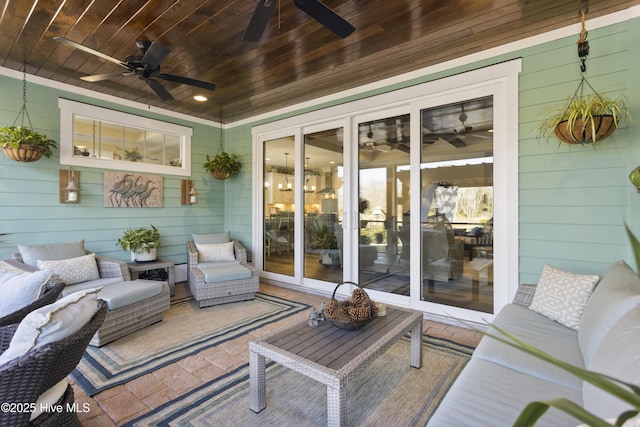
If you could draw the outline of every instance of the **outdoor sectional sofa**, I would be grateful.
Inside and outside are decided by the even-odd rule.
[[[25,271],[50,270],[65,286],[62,292],[63,296],[86,289],[102,287],[98,297],[107,303],[108,311],[104,321],[89,343],[93,346],[101,346],[147,326],[162,320],[162,313],[170,307],[170,292],[168,283],[164,281],[138,280],[131,280],[127,263],[125,262],[97,255],[85,250],[83,240],[75,242],[41,245],[18,245],[19,252],[14,254],[12,259],[4,262]]]
[[[502,329],[562,360],[583,368],[602,373],[629,383],[640,385],[640,278],[625,262],[619,261],[608,268],[593,290],[586,295],[584,309],[577,308],[573,314],[578,321],[573,329],[533,310],[531,305],[541,285],[521,285],[512,304],[505,306],[497,315],[492,323]],[[613,419],[630,407],[622,401],[557,367],[485,335],[476,349],[471,359],[452,386],[428,423],[430,427],[457,426],[490,427],[511,426],[528,403],[556,398],[567,398],[602,418]],[[581,422],[551,407],[536,425],[543,426],[577,426]],[[564,273],[565,284],[573,285],[570,274]],[[578,294],[567,299],[574,302],[582,299]],[[488,333],[500,335],[495,329],[490,328]],[[544,307],[536,306],[536,310],[545,312]]]

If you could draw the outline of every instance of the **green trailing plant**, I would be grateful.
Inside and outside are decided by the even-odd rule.
[[[17,150],[22,144],[41,147],[43,155],[48,158],[53,154],[52,150],[56,148],[57,144],[54,140],[47,138],[47,136],[39,133],[27,127],[21,126],[9,126],[0,128],[0,147],[3,148],[9,147]]]
[[[312,244],[314,248],[325,250],[326,249],[338,249],[337,239],[334,233],[331,233],[328,229],[326,225],[322,225],[318,230],[312,241]]]
[[[140,227],[142,228],[131,229],[125,230],[122,237],[117,240],[117,246],[126,251],[139,252],[143,251],[149,253],[152,248],[156,248],[160,246],[160,234],[155,226],[151,225],[151,228]]]
[[[238,159],[237,154],[233,153],[232,154],[222,151],[212,158],[207,153],[206,157],[206,161],[203,165],[203,168],[212,174],[216,171],[221,171],[225,172],[227,178],[228,177],[240,172],[241,168],[241,163]]]
[[[624,118],[631,119],[626,96],[620,95],[609,98],[603,95],[596,93],[582,95],[568,98],[561,107],[552,107],[543,111],[550,116],[538,125],[538,138],[543,138],[548,140],[555,135],[555,131],[561,122],[567,121],[567,129],[573,129],[576,124],[582,123],[582,129],[586,135],[586,139],[593,142],[597,141],[597,131],[598,124],[596,116],[610,115],[616,128]]]

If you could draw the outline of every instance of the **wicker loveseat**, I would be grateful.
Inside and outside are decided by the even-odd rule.
[[[61,295],[65,296],[81,290],[98,287],[103,287],[99,297],[108,304],[108,311],[105,321],[92,339],[89,345],[102,346],[114,340],[162,320],[162,313],[168,309],[170,304],[170,290],[167,282],[144,280],[131,281],[129,270],[126,262],[121,261],[97,255],[85,250],[83,241],[70,243],[42,245],[35,247],[25,247],[25,245],[18,245],[20,252],[13,254],[14,259],[5,262],[24,271],[34,271],[38,270],[32,259],[36,254],[39,259],[47,258],[51,261],[63,261],[77,259],[79,254],[91,254],[95,259],[99,277],[71,284],[63,278],[58,279],[66,284]],[[51,267],[55,276],[59,276],[55,267]],[[28,256],[26,261],[23,256]]]
[[[239,241],[230,239],[229,232],[224,233],[192,234],[194,240],[186,242],[189,288],[194,298],[202,307],[252,299],[259,288],[259,281],[257,269],[247,263],[246,249]]]

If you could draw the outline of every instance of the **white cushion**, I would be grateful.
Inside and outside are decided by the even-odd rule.
[[[220,261],[231,261],[235,260],[234,247],[234,242],[226,242],[228,243],[212,244],[200,244],[196,243],[196,247],[198,251],[199,262]]]
[[[55,406],[65,393],[68,386],[68,382],[66,378],[64,378],[49,389],[42,393],[37,399],[35,403],[35,407],[31,414],[30,421],[32,421],[42,414],[47,412],[47,408],[55,408]]]
[[[41,294],[44,286],[50,278],[51,273],[47,271],[39,271],[31,273],[19,272],[6,272],[0,270],[0,318],[14,312],[19,309],[24,307],[36,300]]]
[[[95,288],[89,290],[77,292],[61,299],[54,303],[35,310],[26,316],[17,328],[8,348],[0,357],[0,366],[12,360],[25,354],[32,349],[63,339],[79,331],[93,316],[97,309],[97,295],[101,288]]]
[[[37,269],[50,271],[58,276],[65,284],[70,285],[100,278],[95,258],[95,254],[90,254],[79,257],[62,260],[37,260]]]
[[[543,315],[548,318],[574,330],[578,330],[585,306],[599,279],[597,275],[579,275],[563,271],[547,264],[544,268],[531,303],[530,309]]]
[[[33,245],[26,245],[18,244],[18,249],[24,263],[37,269],[37,260],[58,260],[77,257],[87,254],[84,248],[84,240],[80,240],[75,242],[55,244]]]

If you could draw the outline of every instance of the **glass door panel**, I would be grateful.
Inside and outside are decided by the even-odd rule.
[[[493,98],[489,96],[421,110],[420,203],[420,229],[410,234],[419,237],[421,252],[421,300],[489,313],[493,311]]]
[[[409,193],[410,133],[409,113],[392,117],[365,122],[358,125],[358,197],[359,227],[357,247],[359,258],[358,281],[360,285],[368,289],[408,296],[410,292],[409,255],[408,239],[409,223],[404,222],[405,212],[409,211]]]
[[[344,255],[342,219],[343,211],[343,128],[339,128],[304,134],[304,198],[304,277],[338,283],[342,281],[343,275],[343,259]]]
[[[264,235],[263,267],[265,271],[292,276],[294,275],[294,222],[295,206],[294,202],[295,152],[295,141],[293,136],[264,141],[264,221],[263,225]]]

